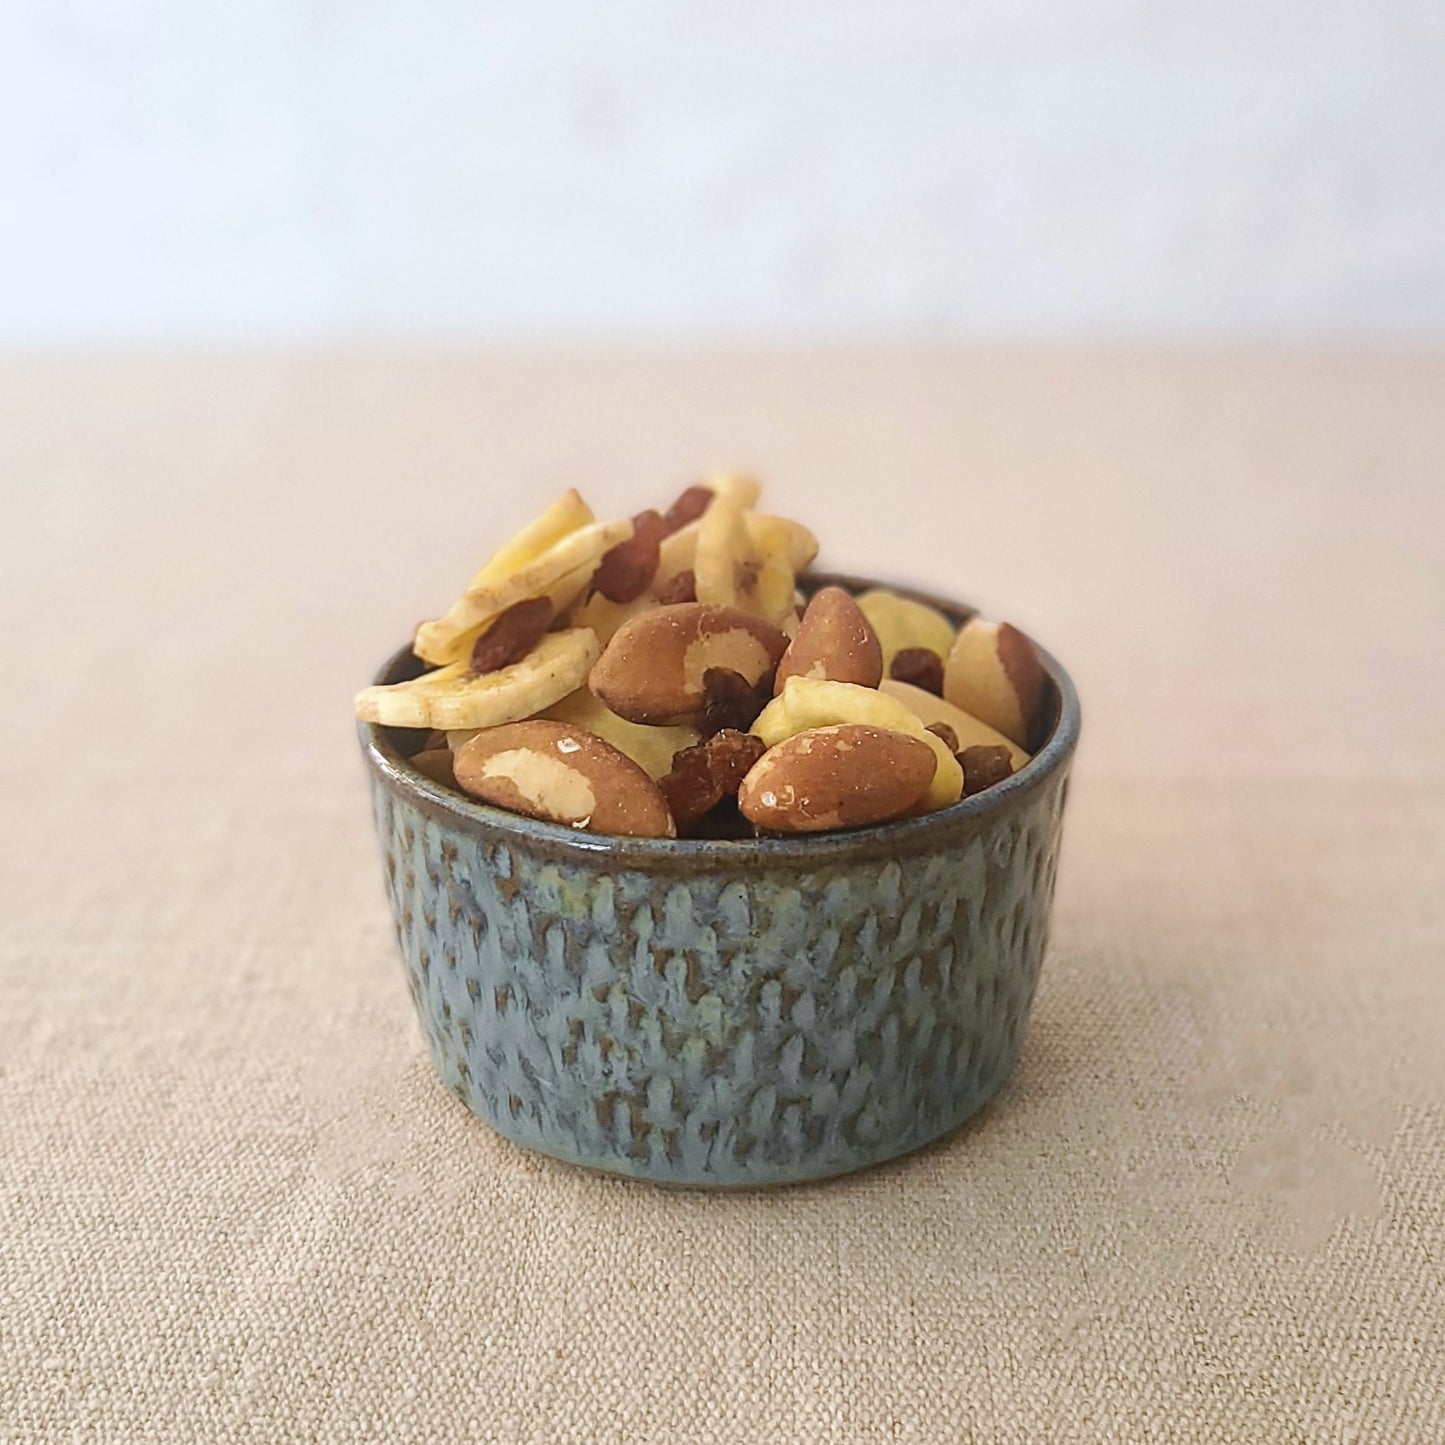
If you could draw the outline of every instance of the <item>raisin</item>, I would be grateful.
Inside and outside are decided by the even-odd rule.
[[[761,739],[734,729],[724,729],[702,743],[678,751],[674,756],[671,771],[658,782],[679,829],[689,828],[725,801],[734,799],[744,777],[767,749]]]
[[[696,584],[695,573],[691,568],[676,574],[659,588],[656,594],[656,599],[659,605],[671,605],[696,601]]]
[[[706,744],[697,744],[679,751],[674,755],[671,769],[658,783],[679,829],[687,827],[712,809],[722,799],[723,791],[714,779]]]
[[[946,722],[939,721],[928,725],[926,730],[935,735],[942,741],[950,753],[958,754],[960,745],[957,736],[953,728]]]
[[[942,696],[943,680],[943,662],[938,653],[928,648],[912,647],[899,650],[893,658],[890,669],[890,676],[895,680],[917,686],[937,696]]]
[[[982,792],[1009,777],[1013,771],[1009,750],[1001,745],[975,745],[964,749],[958,756],[964,775],[964,796],[970,796]]]
[[[665,528],[664,535],[670,535],[700,517],[714,499],[714,491],[704,486],[699,485],[687,488],[670,506],[662,518]]]
[[[705,746],[713,779],[724,796],[735,796],[744,778],[767,749],[761,738],[735,729],[727,728],[719,731],[708,739]]]
[[[478,637],[472,648],[469,669],[474,674],[491,672],[510,665],[525,657],[547,631],[553,616],[552,603],[546,598],[532,598],[517,603],[500,614]]]
[[[635,516],[633,534],[617,544],[603,556],[593,577],[593,590],[614,603],[629,603],[639,598],[651,583],[657,571],[660,542],[666,534],[666,523],[656,511],[650,509]]]
[[[707,736],[726,729],[748,730],[764,706],[764,687],[770,691],[771,678],[761,680],[756,690],[742,675],[733,670],[724,668],[709,668],[703,673],[704,699],[700,730]]]

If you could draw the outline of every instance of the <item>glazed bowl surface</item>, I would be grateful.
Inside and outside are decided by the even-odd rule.
[[[419,739],[400,730],[359,724],[388,894],[413,1003],[439,1079],[472,1111],[509,1140],[567,1162],[662,1183],[710,1187],[763,1186],[823,1178],[879,1163],[946,1135],[993,1097],[1015,1067],[1046,946],[1068,779],[1079,730],[1079,702],[1066,672],[1041,649],[1048,680],[1048,735],[1029,765],[988,791],[927,816],[840,833],[740,841],[615,838],[572,830],[492,808],[434,782],[406,761]],[[422,665],[404,648],[377,675],[380,683],[416,675]],[[813,573],[804,590],[836,582],[854,591],[884,583]],[[963,621],[972,609],[895,586]]]

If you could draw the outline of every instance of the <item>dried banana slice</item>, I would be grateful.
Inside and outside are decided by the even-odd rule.
[[[763,617],[776,625],[793,613],[796,576],[816,557],[818,542],[808,529],[788,520],[745,511],[729,498],[720,494],[700,520],[694,563],[697,601],[738,608]]]
[[[751,731],[771,747],[800,732],[851,722],[901,732],[928,742],[936,755],[936,770],[923,803],[929,811],[958,801],[962,794],[963,778],[961,766],[946,745],[899,699],[862,685],[792,676],[788,678],[781,693],[768,704],[752,725]]]
[[[555,610],[561,611],[582,591],[601,557],[618,542],[631,535],[633,524],[629,518],[613,522],[589,524],[567,534],[536,555],[512,569],[488,573],[495,564],[489,564],[442,618],[420,625],[412,649],[421,659],[441,666],[465,659],[478,633],[491,619],[515,603],[532,597],[551,596]]]
[[[895,679],[885,678],[879,685],[880,692],[896,699],[909,708],[925,726],[935,723],[945,723],[953,730],[961,751],[970,746],[1001,746],[1007,749],[1014,771],[1021,769],[1030,759],[1029,753],[983,721],[924,689]]]
[[[587,688],[582,687],[543,712],[542,717],[583,728],[602,738],[637,763],[656,781],[671,770],[675,753],[698,743],[701,735],[696,728],[683,725],[645,725],[629,722],[613,712]]]
[[[722,473],[711,476],[702,483],[719,497],[727,500],[744,509],[756,506],[761,493],[761,484],[754,478],[739,474]]]
[[[953,643],[955,628],[945,615],[933,608],[885,589],[872,589],[861,594],[855,599],[877,634],[883,649],[885,677],[889,674],[894,655],[907,648],[922,647],[946,657]]]
[[[390,726],[434,728],[447,731],[488,727],[533,716],[584,684],[601,651],[596,636],[587,628],[548,633],[524,659],[507,667],[479,675],[470,674],[466,658],[405,683],[369,687],[356,695],[356,714],[361,720]]]
[[[570,489],[554,502],[537,518],[504,544],[474,578],[468,590],[486,587],[515,572],[544,553],[563,538],[594,522],[595,516],[576,490]]]

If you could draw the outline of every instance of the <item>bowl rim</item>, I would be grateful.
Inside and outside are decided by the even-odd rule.
[[[441,814],[482,834],[500,835],[582,859],[589,856],[644,869],[673,861],[693,864],[724,862],[731,868],[822,862],[839,856],[912,854],[934,842],[942,846],[960,824],[974,824],[1005,812],[1067,769],[1078,742],[1081,723],[1080,703],[1072,678],[1052,654],[1034,641],[1042,667],[1058,693],[1059,715],[1046,741],[1021,770],[983,792],[927,814],[892,822],[822,833],[752,839],[675,839],[629,837],[588,832],[510,812],[449,789],[414,768],[387,736],[383,724],[355,723],[367,765],[387,786],[427,813]],[[960,623],[979,613],[975,607],[904,585],[844,573],[808,572],[799,578],[799,586],[809,591],[836,584],[855,594],[880,587],[937,609]],[[408,644],[394,652],[378,670],[373,681],[380,684],[413,656]]]

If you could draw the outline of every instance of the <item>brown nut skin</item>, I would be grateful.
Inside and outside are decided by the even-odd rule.
[[[750,688],[770,677],[788,644],[782,633],[762,619],[734,608],[692,603],[652,608],[629,620],[615,633],[589,675],[590,689],[620,716],[635,723],[664,724],[695,720],[701,715],[706,701],[706,673],[714,668],[737,672]]]
[[[444,743],[440,748],[427,748],[413,755],[410,760],[412,766],[429,778],[446,786],[455,787],[455,782],[452,753]]]
[[[933,778],[936,763],[934,751],[918,737],[862,724],[841,724],[797,733],[767,751],[745,777],[738,793],[738,806],[744,817],[761,829],[789,833],[809,833],[863,826],[905,816],[924,796]]]
[[[660,789],[637,763],[595,734],[578,727],[543,719],[531,719],[481,730],[455,753],[453,764],[457,786],[478,799],[515,812],[591,832],[638,837],[675,837],[675,826]]]
[[[945,700],[989,725],[1023,749],[1034,748],[1045,682],[1044,671],[1030,640],[1015,627],[974,617],[961,628],[945,661],[943,691]]]
[[[876,687],[883,676],[883,655],[878,636],[850,594],[840,587],[830,585],[819,590],[807,605],[794,636],[777,669],[773,692],[780,692],[788,677],[793,675]]]

